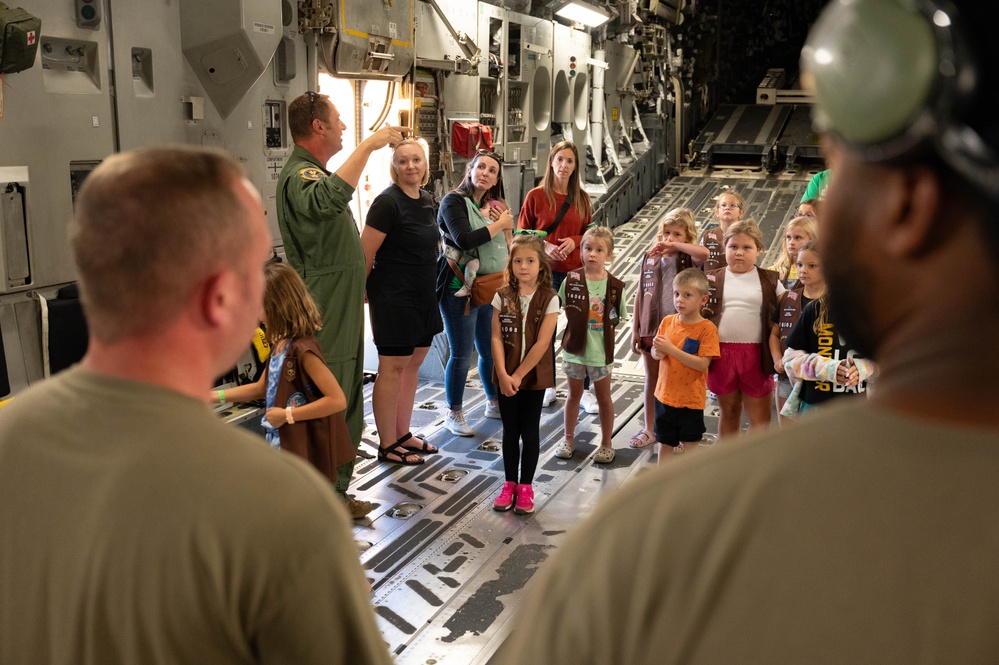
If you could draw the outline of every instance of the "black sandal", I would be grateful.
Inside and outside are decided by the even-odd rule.
[[[385,448],[379,448],[377,456],[379,460],[391,463],[403,465],[417,465],[424,464],[425,460],[421,457],[414,450],[408,449],[396,442]],[[418,461],[409,461],[407,458],[414,455],[418,457]]]
[[[414,437],[411,432],[408,432],[396,442],[396,445],[400,445],[408,450],[418,452],[422,454],[430,455],[440,453],[439,449],[420,437]],[[417,447],[403,446],[403,444],[410,439],[414,439],[420,442],[420,446]]]

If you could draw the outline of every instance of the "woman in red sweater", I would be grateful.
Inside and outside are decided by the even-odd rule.
[[[584,231],[592,223],[592,208],[589,196],[580,186],[579,157],[576,146],[571,141],[562,141],[555,144],[549,153],[546,172],[540,185],[529,191],[521,207],[518,220],[518,229],[544,232],[545,248],[551,262],[553,286],[557,292],[568,271],[581,269],[582,265],[579,248]],[[591,392],[585,391],[580,405],[589,413],[597,413],[597,403]],[[545,393],[543,406],[548,406],[555,401],[555,388],[548,388]]]

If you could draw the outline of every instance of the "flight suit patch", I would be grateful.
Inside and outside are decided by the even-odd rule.
[[[300,170],[299,173],[300,178],[305,181],[318,181],[325,177],[325,174],[322,170],[315,167],[308,167]]]

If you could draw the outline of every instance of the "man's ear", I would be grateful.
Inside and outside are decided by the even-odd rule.
[[[885,220],[885,250],[889,257],[901,259],[918,257],[938,246],[941,241],[940,235],[943,231],[937,223],[942,213],[941,181],[938,175],[926,166],[915,166],[906,169],[899,177],[893,181],[891,186],[897,189],[898,205],[891,207],[892,218]]]
[[[238,286],[235,273],[230,270],[220,269],[203,280],[198,290],[198,304],[201,317],[205,324],[212,327],[223,325],[231,318],[231,308],[235,300],[235,290]]]

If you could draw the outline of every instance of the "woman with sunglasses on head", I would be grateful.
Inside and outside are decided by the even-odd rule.
[[[473,344],[478,355],[478,370],[487,399],[485,417],[500,418],[497,386],[492,382],[493,368],[491,344],[492,307],[491,300],[494,293],[464,296],[454,295],[463,287],[465,265],[474,259],[478,261],[477,279],[487,284],[491,275],[500,275],[500,286],[508,255],[509,236],[514,224],[511,212],[503,200],[502,159],[492,151],[479,150],[470,161],[462,182],[441,201],[437,219],[444,243],[443,250],[447,263],[440,303],[440,309],[450,349],[450,356],[445,369],[445,390],[448,407],[444,426],[457,436],[473,436],[474,432],[464,419],[463,396]]]
[[[555,144],[549,153],[546,171],[539,186],[529,191],[520,210],[518,221],[518,229],[538,232],[544,238],[546,252],[551,262],[553,288],[557,292],[567,272],[583,268],[579,249],[584,231],[592,222],[592,208],[589,196],[582,188],[580,183],[578,150],[571,141],[562,141]],[[588,413],[596,413],[596,398],[587,389],[580,403]],[[555,388],[550,388],[545,391],[543,406],[550,406],[555,401]],[[552,355],[554,366],[554,351]]]
[[[423,454],[437,454],[437,448],[410,431],[419,370],[429,350],[433,338],[443,327],[434,291],[439,239],[432,196],[421,188],[430,180],[425,145],[422,140],[405,139],[393,148],[390,170],[391,185],[375,198],[367,214],[361,237],[367,272],[366,292],[372,332],[378,355],[378,374],[372,393],[372,409],[379,440],[378,459],[395,464],[414,465],[424,463]]]

